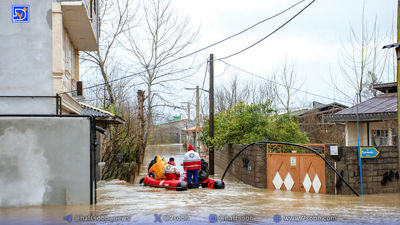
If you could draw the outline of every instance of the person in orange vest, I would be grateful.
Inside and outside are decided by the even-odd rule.
[[[192,182],[192,176],[193,178],[193,182],[196,184],[191,186],[196,187],[197,187],[198,179],[198,172],[201,168],[201,159],[198,153],[194,151],[194,149],[192,145],[189,145],[188,150],[188,152],[184,154],[183,166],[186,171],[187,175],[187,180],[188,184],[191,184]]]
[[[161,157],[159,156],[157,156],[156,159],[156,163],[150,167],[149,171],[147,172],[151,173],[154,172],[154,178],[157,179],[164,179],[165,177],[163,173],[164,167],[167,163],[163,161]]]
[[[177,168],[173,158],[172,156],[169,160],[168,164],[164,167],[164,171],[163,172],[167,180],[179,180],[180,174]]]

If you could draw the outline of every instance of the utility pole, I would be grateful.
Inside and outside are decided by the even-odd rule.
[[[398,156],[399,158],[398,165],[400,171],[400,139],[399,135],[400,127],[400,87],[400,63],[399,56],[398,54],[397,56],[397,120],[398,124],[397,131],[397,138]],[[398,0],[397,19],[397,41],[399,44],[400,40],[400,0]],[[398,53],[397,48],[396,50],[397,55]]]
[[[190,122],[190,102],[188,101],[187,103],[188,117],[186,124],[186,142],[187,144],[185,148],[187,149],[187,145],[188,146],[190,142],[190,138],[189,133],[187,130],[188,129],[188,125]]]
[[[190,120],[190,103],[188,100],[187,104],[188,116],[188,123]]]
[[[214,138],[214,58],[213,54],[210,54],[210,74],[209,95],[209,136],[212,141]],[[209,147],[209,169],[210,169],[209,173],[214,176],[214,147],[212,143]]]
[[[196,139],[195,148],[198,153],[200,152],[199,137],[199,127],[200,129],[199,120],[199,86],[196,86]]]

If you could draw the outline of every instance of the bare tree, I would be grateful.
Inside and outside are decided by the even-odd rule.
[[[301,86],[296,84],[296,75],[294,71],[294,67],[293,65],[289,67],[286,61],[285,62],[282,71],[279,75],[275,71],[274,77],[275,83],[280,83],[280,87],[279,89],[277,85],[274,86],[278,89],[275,90],[276,96],[280,103],[282,105],[286,112],[290,112],[291,107],[293,104],[294,95],[295,95],[297,91]],[[277,82],[278,78],[281,82]]]
[[[105,108],[116,103],[116,99],[113,91],[112,84],[110,81],[115,73],[120,72],[119,68],[122,66],[115,57],[116,51],[118,51],[117,45],[122,34],[130,30],[134,25],[135,6],[133,6],[132,0],[104,0],[99,2],[99,22],[100,32],[99,49],[94,52],[85,52],[81,57],[82,61],[85,61],[93,63],[102,76],[105,86],[105,90],[108,95],[108,102],[107,100],[106,93],[104,93],[104,108]]]
[[[245,83],[241,82],[236,73],[231,79],[228,85],[217,88],[215,93],[216,111],[219,112],[224,112],[230,109],[239,102],[242,102],[258,104],[270,103],[272,107],[276,107],[276,96],[277,86],[276,82],[271,80],[267,80],[264,82],[254,84],[249,82]]]
[[[170,93],[171,87],[170,82],[179,81],[188,76],[193,68],[192,64],[188,64],[168,63],[183,55],[183,53],[194,41],[197,35],[197,32],[192,31],[190,27],[188,18],[181,19],[171,7],[170,1],[158,0],[147,0],[142,2],[140,11],[143,15],[138,29],[134,31],[129,31],[126,36],[128,40],[125,47],[134,57],[139,66],[138,70],[144,70],[145,72],[139,75],[141,79],[146,85],[146,121],[144,142],[146,143],[149,135],[150,128],[152,124],[153,112],[156,105],[167,106],[171,105],[165,96]]]
[[[230,109],[238,102],[247,100],[247,96],[242,96],[244,95],[242,94],[247,95],[247,93],[243,93],[240,89],[239,84],[240,83],[237,74],[233,75],[229,82],[228,87],[224,85],[224,86],[221,87],[216,89],[215,97],[216,101],[216,107],[218,112],[223,112]]]
[[[277,85],[275,81],[269,80],[265,81],[265,82],[254,85],[255,84],[247,85],[245,87],[249,93],[251,102],[255,103],[256,104],[261,104],[269,102],[270,103],[272,108],[276,108],[277,104],[276,99],[277,99],[277,95],[276,91],[277,89]]]
[[[342,43],[344,53],[340,61],[341,70],[349,86],[353,88],[359,96],[359,103],[361,103],[363,99],[376,95],[372,88],[373,84],[381,81],[384,73],[390,63],[389,51],[380,51],[383,44],[383,39],[377,26],[377,19],[375,16],[375,21],[372,27],[369,27],[365,21],[365,2],[364,0],[362,11],[361,31],[358,34],[353,27],[350,27],[350,34],[347,40],[348,46]],[[350,101],[355,101],[351,94],[346,94],[344,90],[336,84],[334,82],[334,87]]]

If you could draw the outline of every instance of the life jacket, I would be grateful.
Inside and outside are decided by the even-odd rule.
[[[190,150],[186,153],[185,153],[183,161],[183,166],[185,170],[197,170],[201,169],[201,159],[198,153],[192,150]]]
[[[164,168],[164,172],[163,170],[166,179],[169,180],[178,180],[179,178],[179,173],[174,162],[168,162],[168,163]]]

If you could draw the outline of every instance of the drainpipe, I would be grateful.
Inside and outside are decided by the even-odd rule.
[[[97,202],[97,187],[96,172],[95,153],[97,145],[98,145],[96,139],[96,126],[95,117],[91,116],[90,119],[90,204],[96,204]]]
[[[399,157],[398,164],[398,169],[400,172],[400,140],[399,136],[400,126],[400,87],[400,62],[398,52],[399,54],[399,52],[396,48],[397,58],[397,124],[398,122],[397,131],[397,139],[398,157]],[[398,0],[397,19],[397,42],[400,42],[400,0]]]

